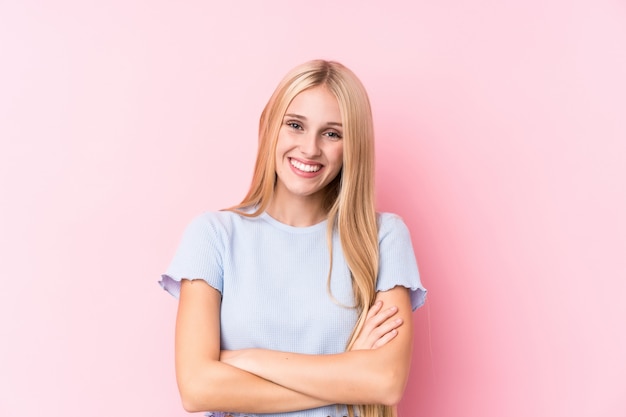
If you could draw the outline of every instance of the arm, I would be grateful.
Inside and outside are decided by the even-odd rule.
[[[213,410],[239,412],[262,413],[294,411],[326,405],[331,402],[300,393],[219,361],[220,351],[220,293],[202,280],[182,280],[176,325],[175,352],[176,377],[183,405],[186,410],[191,412]]]
[[[367,350],[355,350],[333,355],[307,355],[258,349],[248,349],[234,352],[221,359],[225,362],[295,391],[333,403],[395,405],[401,399],[408,376],[410,365],[412,342],[411,305],[408,290],[403,287],[396,287],[391,290],[377,293],[377,301],[382,301],[385,306],[397,306],[398,310],[396,316],[401,319],[403,324],[398,329],[391,342],[375,349]]]

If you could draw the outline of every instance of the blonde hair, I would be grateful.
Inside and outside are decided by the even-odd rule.
[[[337,99],[342,116],[343,134],[343,166],[340,173],[328,186],[325,194],[324,207],[328,213],[328,223],[327,240],[332,263],[332,234],[335,228],[338,232],[344,256],[351,272],[355,306],[360,314],[346,349],[351,348],[364,323],[366,314],[375,299],[379,254],[374,192],[374,134],[370,103],[365,88],[353,72],[339,63],[331,61],[313,60],[292,69],[279,84],[262,112],[259,128],[259,147],[250,189],[241,203],[229,209],[237,211],[246,216],[258,216],[266,209],[273,195],[276,177],[275,168],[275,153],[279,130],[285,113],[292,100],[302,91],[319,86],[327,88]],[[392,415],[391,407],[376,405],[359,405],[360,417],[387,417]],[[241,210],[254,206],[256,211],[249,213]],[[354,409],[348,406],[349,416],[354,416]],[[330,281],[331,271],[329,271],[327,286],[330,292]]]

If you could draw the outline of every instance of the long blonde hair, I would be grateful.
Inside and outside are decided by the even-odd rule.
[[[258,216],[266,209],[272,197],[276,178],[275,167],[275,153],[279,130],[290,102],[302,91],[318,86],[324,86],[336,97],[341,111],[343,130],[343,166],[341,172],[327,187],[324,204],[328,214],[327,240],[332,263],[332,233],[336,227],[343,252],[351,273],[355,303],[359,316],[346,348],[350,349],[363,325],[368,311],[375,299],[379,254],[374,192],[374,134],[370,103],[364,87],[352,71],[337,62],[320,60],[315,60],[304,63],[290,71],[279,84],[262,112],[259,128],[259,147],[252,181],[249,191],[241,203],[229,209],[248,216]],[[392,407],[373,405],[359,405],[360,417],[388,417],[392,415]],[[257,207],[253,213],[240,211],[250,207]],[[354,416],[354,408],[348,407],[349,416]],[[329,291],[331,270],[327,278]]]

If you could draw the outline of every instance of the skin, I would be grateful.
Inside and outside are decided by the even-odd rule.
[[[398,309],[375,307],[373,314],[361,333],[357,344],[360,349],[337,355],[296,355],[303,365],[296,379],[315,379],[315,385],[301,390],[277,383],[245,369],[254,365],[257,360],[267,360],[266,367],[295,368],[297,364],[290,362],[288,367],[286,363],[296,358],[292,355],[281,352],[256,349],[237,351],[220,351],[219,340],[220,293],[202,280],[182,280],[177,318],[175,343],[176,375],[183,406],[188,412],[198,412],[208,410],[228,410],[234,412],[265,413],[294,411],[336,403],[394,403],[398,401],[378,401],[383,397],[377,369],[386,368],[388,364],[409,359],[396,356],[398,351],[410,357],[410,347],[399,349],[410,336],[410,314],[407,320],[397,321]],[[393,300],[386,293],[380,292],[378,299]],[[365,384],[363,380],[366,369],[368,383],[365,391],[360,391]],[[391,380],[407,379],[401,375],[391,374]],[[328,374],[338,377],[333,383],[329,383]],[[337,387],[345,387],[342,393],[333,393]],[[294,376],[291,370],[285,377],[290,378]],[[366,355],[378,351],[382,355]],[[410,306],[399,309],[411,311]],[[348,373],[353,376],[342,380]],[[344,360],[348,354],[355,356]],[[377,366],[372,366],[374,358]]]
[[[222,355],[222,361],[281,385],[310,396],[332,403],[365,404],[381,404],[395,406],[401,399],[404,389],[410,363],[411,347],[411,332],[407,325],[395,334],[393,343],[387,343],[376,349],[358,350],[332,355],[308,355],[257,349],[246,349]],[[410,324],[410,302],[405,288],[397,287],[391,290],[378,293],[377,299],[385,305],[398,305],[397,318],[406,324]]]
[[[302,92],[293,99],[286,112],[279,132],[276,149],[276,169],[277,179],[273,198],[267,210],[268,214],[282,222],[294,226],[307,226],[320,222],[326,218],[322,203],[326,187],[337,175],[341,170],[343,158],[342,121],[340,109],[336,99],[325,87],[315,87]],[[294,167],[293,163],[300,167],[307,166],[317,171],[307,172]]]
[[[402,286],[376,294],[376,302],[369,311],[365,325],[351,351],[333,355],[307,355],[259,349],[246,349],[235,351],[220,351],[220,293],[202,280],[182,280],[177,318],[175,347],[177,380],[184,408],[188,411],[225,410],[234,412],[265,413],[294,411],[336,403],[353,404],[369,403],[395,405],[401,398],[408,375],[410,364],[412,338],[411,307],[408,290]],[[326,215],[322,207],[325,188],[341,170],[343,154],[341,115],[336,98],[324,87],[315,87],[300,93],[289,106],[279,133],[276,152],[277,181],[274,196],[267,210],[270,215],[281,222],[298,227],[313,225],[325,219]]]

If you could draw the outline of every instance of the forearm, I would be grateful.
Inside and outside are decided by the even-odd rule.
[[[308,355],[259,349],[252,349],[239,351],[236,358],[232,359],[232,364],[272,382],[309,396],[320,398],[330,403],[365,404],[394,404],[399,401],[407,378],[408,368],[396,364],[396,359],[388,356],[393,353],[382,348],[377,350],[361,350],[332,355]]]
[[[235,367],[219,362],[212,362],[197,367],[194,371],[178,378],[178,384],[184,408],[188,411],[195,412],[211,410],[250,413],[274,413],[294,411],[320,407],[331,403],[290,389]]]
[[[394,405],[401,399],[408,376],[410,366],[412,343],[411,307],[407,289],[400,287],[377,294],[377,298],[388,306],[396,306],[398,311],[394,318],[403,324],[387,334],[394,334],[393,339],[377,349],[353,350],[332,355],[309,355],[258,349],[252,349],[222,353],[220,360],[295,391],[333,403],[356,404],[377,404]],[[379,327],[385,333],[388,328],[384,324]]]
[[[189,411],[226,411],[250,413],[263,413],[293,411],[318,407],[329,403],[312,396],[308,396],[266,380],[220,361],[220,293],[202,281],[183,280],[182,284],[177,318],[175,351],[176,355],[176,375],[183,406]]]

